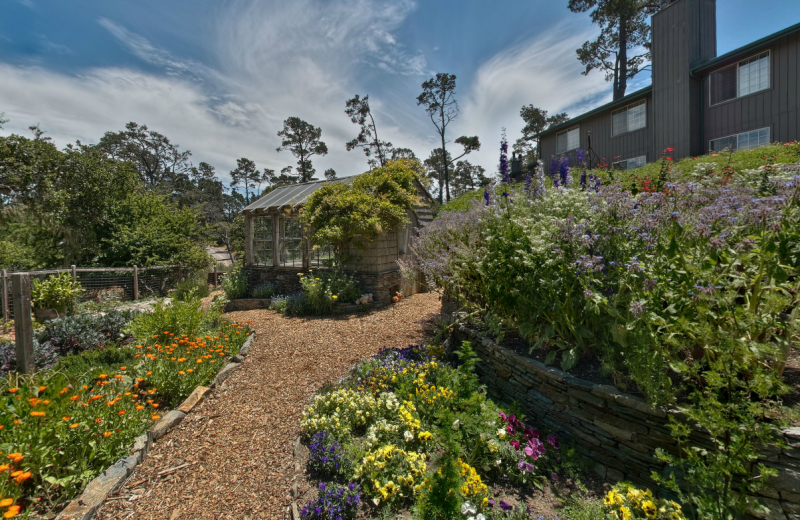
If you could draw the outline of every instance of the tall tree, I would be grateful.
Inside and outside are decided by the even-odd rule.
[[[457,102],[455,98],[456,76],[448,73],[437,73],[435,77],[425,81],[422,85],[422,92],[417,99],[418,106],[423,105],[441,138],[441,149],[446,152],[446,129],[450,122],[458,116],[459,111]],[[447,200],[450,201],[449,178],[449,164],[447,160],[443,164],[443,175]],[[441,188],[438,201],[442,202]]]
[[[393,161],[401,159],[418,160],[418,159],[414,153],[410,148],[394,148],[391,152],[391,160]]]
[[[276,134],[283,139],[281,145],[276,151],[289,150],[298,160],[298,171],[301,183],[311,181],[315,173],[311,160],[312,155],[326,155],[328,151],[326,144],[320,140],[322,128],[313,126],[297,117],[290,117],[284,121],[283,129]]]
[[[139,125],[134,122],[128,122],[124,131],[116,132],[106,132],[96,147],[111,158],[121,161],[128,161],[134,164],[145,187],[151,189],[158,187],[170,179],[173,174],[185,174],[192,168],[189,159],[191,151],[180,151],[178,145],[173,145],[166,136],[151,130],[145,125]]]
[[[458,161],[455,166],[453,182],[453,193],[456,197],[468,191],[488,185],[490,180],[485,174],[485,169],[481,166],[472,164],[467,160],[462,161]]]
[[[463,153],[453,159],[449,151],[442,152],[443,148],[438,148],[432,151],[428,159],[424,160],[424,165],[429,169],[429,178],[437,181],[439,192],[438,198],[441,204],[443,200],[443,192],[448,183],[448,172],[453,170],[457,161],[473,151],[480,150],[481,145],[477,136],[468,137],[466,136],[461,136],[454,141],[463,146]],[[442,161],[443,156],[448,160]],[[448,192],[448,201],[450,195]]]
[[[257,168],[253,161],[246,158],[237,159],[237,168],[230,172],[231,180],[230,184],[231,188],[242,186],[244,188],[246,205],[251,202],[250,192],[255,190],[257,185],[262,183],[261,173]]]
[[[585,42],[577,52],[578,58],[586,68],[583,74],[587,75],[595,68],[606,72],[606,81],[613,81],[613,99],[617,100],[625,96],[628,81],[650,66],[642,66],[651,59],[651,27],[649,23],[649,17],[660,9],[657,1],[651,0],[569,0],[568,8],[577,14],[589,11],[592,21],[600,26],[601,31],[597,39]],[[630,56],[628,51],[644,47],[644,53]]]
[[[561,113],[548,116],[548,111],[530,104],[521,108],[520,114],[525,124],[522,130],[522,135],[516,142],[513,147],[514,151],[518,154],[526,158],[528,163],[533,162],[539,158],[539,134],[547,128],[560,124],[568,120],[569,116],[565,113]]]
[[[379,140],[376,124],[370,109],[368,95],[362,98],[357,94],[351,99],[347,100],[345,112],[354,124],[360,125],[360,133],[356,138],[346,143],[346,149],[350,151],[356,148],[363,148],[364,152],[368,159],[368,163],[371,170],[378,166],[383,167],[389,158],[392,148],[392,143]]]
[[[336,171],[332,168],[328,168],[324,173],[325,178],[330,181],[334,180],[337,178],[336,173]]]

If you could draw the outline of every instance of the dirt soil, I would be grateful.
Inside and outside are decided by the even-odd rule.
[[[284,519],[291,500],[289,493],[294,475],[293,444],[299,434],[300,414],[315,392],[327,381],[338,381],[357,360],[375,354],[383,346],[399,347],[423,342],[429,332],[430,319],[441,310],[437,294],[419,294],[404,299],[398,303],[373,312],[322,319],[289,318],[271,311],[261,310],[235,312],[226,315],[237,320],[252,320],[256,333],[253,347],[239,370],[204,401],[176,428],[154,445],[145,463],[137,468],[124,486],[103,505],[96,517],[101,520],[124,519]],[[183,468],[162,477],[159,473],[186,464]]]

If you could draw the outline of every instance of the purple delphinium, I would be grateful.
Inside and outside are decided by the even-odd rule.
[[[579,183],[582,191],[585,191],[587,187],[587,172],[584,168],[581,174]]]
[[[576,155],[577,165],[582,166],[584,165],[586,158],[587,154],[586,151],[581,148],[577,148]]]
[[[569,157],[565,156],[561,159],[559,167],[559,175],[562,186],[567,187],[569,186],[569,175],[570,171],[569,162]]]
[[[551,160],[549,172],[551,178],[555,179],[558,171],[559,169],[560,160],[560,156],[551,156]]]
[[[307,502],[300,512],[300,517],[305,520],[352,520],[356,518],[358,509],[361,499],[359,486],[354,483],[342,486],[320,483],[318,498]]]
[[[528,172],[525,179],[525,191],[527,198],[531,198],[532,193],[531,191],[532,183],[533,179],[531,174]]]
[[[503,183],[507,184],[511,183],[509,172],[509,165],[507,153],[508,149],[508,143],[506,137],[505,130],[503,130],[500,149],[500,174]]]

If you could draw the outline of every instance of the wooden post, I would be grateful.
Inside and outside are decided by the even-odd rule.
[[[219,287],[218,286],[218,270],[217,265],[215,260],[214,266],[213,277],[213,283],[215,288]]]
[[[35,367],[33,349],[33,333],[31,311],[31,289],[30,274],[12,274],[12,286],[15,324],[17,371],[21,373],[34,373]]]
[[[254,217],[250,214],[245,215],[245,265],[251,265],[255,263],[254,246]]]
[[[3,319],[7,322],[10,318],[9,308],[8,293],[8,285],[7,272],[4,268],[0,273],[2,276],[2,280],[0,284],[0,302],[2,306],[3,315]]]
[[[178,281],[179,285],[183,280],[182,279],[182,263],[179,263],[177,273]]]
[[[76,267],[75,265],[71,265],[71,275],[74,281],[76,278]]]
[[[138,300],[139,296],[138,285],[138,267],[134,265],[133,268],[133,289],[132,293],[134,301]]]

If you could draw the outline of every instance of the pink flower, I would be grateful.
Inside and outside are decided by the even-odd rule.
[[[520,445],[518,441],[515,440],[510,442],[510,444],[517,450],[521,449],[520,448]]]

